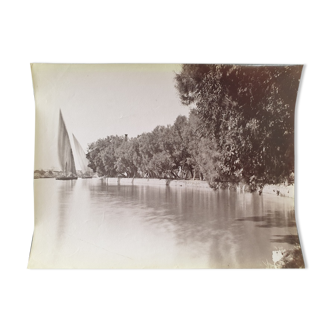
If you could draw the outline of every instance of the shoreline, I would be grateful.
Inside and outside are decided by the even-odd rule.
[[[120,185],[142,185],[163,186],[206,189],[213,190],[206,181],[199,180],[167,179],[143,178],[119,178],[95,177],[92,179],[105,180],[107,184]],[[289,185],[279,184],[277,185],[265,185],[262,191],[262,195],[273,195],[277,196],[284,197],[294,198],[295,192],[294,185]],[[235,185],[229,183],[229,184],[225,186],[224,190],[233,190],[239,192],[249,192],[246,185],[242,183]],[[38,178],[34,178],[34,180],[39,179],[50,179],[53,177],[42,177]]]
[[[127,185],[139,185],[168,186],[173,187],[196,188],[201,188],[213,190],[206,181],[198,180],[181,180],[165,179],[143,178],[122,178],[103,178],[108,184]],[[262,191],[262,195],[274,195],[282,197],[287,197],[294,198],[294,185],[284,186],[286,185],[280,184],[278,185],[265,185]],[[235,190],[239,192],[246,192],[245,185],[241,184],[237,185],[230,185],[229,183],[228,189]]]

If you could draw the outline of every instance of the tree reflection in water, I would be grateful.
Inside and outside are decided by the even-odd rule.
[[[277,243],[287,249],[298,239],[294,213],[294,207],[291,199],[274,196],[243,193],[228,190],[214,191],[208,189],[155,186],[110,185],[105,181],[96,179],[86,180],[79,179],[74,183],[56,181],[52,181],[36,182],[36,189],[39,193],[37,198],[41,204],[36,211],[36,225],[32,250],[32,266],[59,267],[168,268],[255,268],[264,267],[264,262],[271,257],[271,253]]]

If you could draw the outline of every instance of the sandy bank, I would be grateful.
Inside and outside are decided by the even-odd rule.
[[[262,192],[264,194],[269,194],[278,195],[284,197],[289,197],[294,198],[294,194],[295,190],[294,185],[284,186],[286,185],[265,185]]]

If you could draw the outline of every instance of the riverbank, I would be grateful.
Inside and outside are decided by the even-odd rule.
[[[159,186],[182,187],[195,187],[211,189],[206,181],[194,180],[182,180],[162,179],[140,178],[105,178],[105,180],[108,184],[131,185],[146,185]]]
[[[109,184],[126,185],[140,185],[163,186],[177,187],[192,188],[200,188],[211,189],[206,181],[196,180],[184,180],[162,179],[140,178],[107,178],[103,179]],[[262,191],[262,194],[267,194],[279,196],[284,197],[289,197],[294,198],[294,185],[287,186],[283,185],[265,185]],[[236,186],[230,185],[229,188],[231,190],[235,190],[241,192],[247,191],[246,186],[242,184]]]
[[[278,185],[265,185],[262,192],[264,194],[271,194],[280,196],[285,197],[289,197],[294,198],[295,190],[295,189],[294,185],[284,186],[286,185],[280,184]]]

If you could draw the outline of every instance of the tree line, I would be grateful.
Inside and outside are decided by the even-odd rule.
[[[204,176],[198,165],[196,152],[199,139],[195,132],[196,118],[194,114],[190,114],[189,119],[185,116],[178,116],[173,125],[163,126],[157,126],[152,132],[144,133],[133,138],[128,139],[124,136],[109,136],[92,143],[88,147],[87,157],[90,163],[87,165],[100,175],[111,177],[117,176],[132,177],[167,178],[196,179],[203,179]]]
[[[175,83],[182,103],[191,106],[189,116],[178,116],[173,125],[158,126],[151,132],[129,139],[124,136],[109,136],[92,143],[88,146],[87,156],[90,168],[101,176],[115,177],[116,176],[206,180],[212,188],[220,188],[226,183],[246,183],[253,191],[266,184],[279,183],[292,179],[294,172],[294,117],[296,98],[302,66],[249,66],[227,65],[201,65],[187,64],[182,66],[181,72],[175,76]]]

